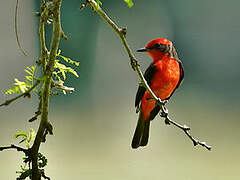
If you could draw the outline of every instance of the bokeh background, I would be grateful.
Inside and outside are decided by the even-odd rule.
[[[76,88],[76,93],[69,95],[52,96],[49,117],[54,127],[54,136],[48,136],[46,143],[41,146],[41,151],[48,157],[49,163],[45,173],[53,179],[64,180],[68,179],[107,180],[158,179],[175,180],[240,180],[240,143],[239,119],[240,97],[239,93],[240,83],[240,58],[239,49],[240,15],[239,11],[240,1],[232,0],[227,1],[209,0],[194,1],[188,0],[155,0],[149,1],[139,0],[134,1],[135,5],[130,10],[122,0],[114,1],[102,0],[104,9],[118,25],[128,28],[127,39],[133,50],[142,47],[150,40],[159,37],[164,37],[173,41],[185,68],[185,80],[180,89],[178,89],[168,105],[171,117],[179,123],[186,124],[192,128],[191,133],[200,140],[204,140],[213,147],[211,153],[200,146],[194,147],[189,139],[178,129],[172,126],[166,126],[159,116],[152,122],[148,147],[132,150],[130,146],[132,137],[137,121],[134,106],[134,101],[139,79],[129,66],[129,59],[119,39],[113,30],[88,8],[82,11],[77,10],[83,0],[63,1],[62,16],[63,29],[70,40],[60,42],[63,55],[80,61],[80,67],[76,69],[81,77],[77,79],[71,76],[65,84]],[[37,36],[38,17],[34,16],[32,12],[37,11],[39,7],[40,1],[20,1],[19,8],[18,22],[20,41],[28,56],[26,57],[20,52],[16,42],[14,30],[14,15],[15,1],[2,1],[0,8],[0,59],[0,86],[1,92],[10,87],[15,77],[24,80],[24,67],[33,64],[39,57],[39,42]],[[37,108],[37,96],[30,99],[21,99],[7,107],[0,107],[0,146],[7,145],[18,142],[13,137],[17,130],[37,129],[39,121],[28,124],[27,120],[32,117]],[[22,153],[9,150],[0,153],[0,180],[11,180],[16,178],[15,171],[20,168]],[[136,54],[142,69],[146,69],[151,60],[146,54]],[[10,97],[1,94],[0,102],[4,101]],[[49,25],[48,31],[52,30]],[[51,38],[48,32],[47,37]]]

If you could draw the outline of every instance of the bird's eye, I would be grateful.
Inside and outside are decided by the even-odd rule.
[[[157,43],[152,47],[155,49],[160,49],[162,45],[163,44]]]
[[[156,49],[161,51],[162,52],[168,52],[169,50],[169,46],[164,44],[159,43],[155,43],[157,44],[153,45],[152,49]]]

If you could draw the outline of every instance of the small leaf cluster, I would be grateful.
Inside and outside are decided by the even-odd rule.
[[[69,58],[62,55],[61,54],[61,50],[59,50],[56,56],[55,64],[54,67],[55,69],[53,73],[53,79],[58,81],[59,83],[59,84],[63,85],[66,78],[66,73],[70,73],[77,77],[79,77],[77,72],[70,66],[63,64],[63,62],[65,62],[74,66],[79,66],[80,63],[77,61],[72,60]]]
[[[125,2],[125,4],[126,2],[129,8],[130,8],[135,4],[131,1],[133,0],[124,0]]]
[[[19,138],[21,139],[19,143],[25,143],[26,148],[30,148],[31,143],[33,142],[36,134],[34,130],[32,129],[31,128],[29,132],[25,131],[18,131],[14,136],[14,138],[19,139]]]
[[[25,178],[30,177],[31,179],[32,174],[32,170],[30,166],[30,165],[32,161],[30,156],[25,156],[27,157],[23,157],[23,161],[24,165],[21,165],[19,171],[16,171],[17,174],[19,174],[19,177],[16,179],[18,180],[27,179]],[[34,130],[32,129],[31,128],[29,132],[25,131],[18,131],[14,136],[14,138],[19,139],[21,139],[22,140],[18,143],[25,143],[26,148],[30,148],[31,143],[33,142],[36,134]],[[48,161],[46,157],[41,153],[38,153],[38,166],[40,170],[43,170],[44,167],[46,167]]]
[[[26,69],[24,71],[28,74],[25,76],[26,80],[25,81],[21,81],[16,78],[14,80],[13,86],[5,91],[4,94],[8,95],[11,94],[20,94],[21,92],[24,93],[30,88],[33,86],[34,74],[35,74],[36,66],[29,66],[31,67],[26,67]]]
[[[16,171],[17,174],[20,174],[18,178],[17,176],[17,180],[22,180],[28,178],[26,177],[31,177],[32,173],[32,170],[26,167],[27,165],[26,163],[25,166],[21,166],[20,165],[21,169],[20,171]]]
[[[15,172],[18,174],[20,174],[18,178],[16,179],[18,180],[22,180],[28,178],[26,177],[30,177],[30,180],[32,175],[32,170],[29,165],[30,162],[31,164],[31,158],[29,157],[24,157],[23,160],[24,164],[25,162],[24,166],[20,165],[21,170]],[[44,167],[46,167],[47,163],[48,162],[46,157],[41,153],[38,153],[38,164],[39,170],[43,170]]]
[[[103,4],[102,3],[100,0],[96,0],[98,6]]]

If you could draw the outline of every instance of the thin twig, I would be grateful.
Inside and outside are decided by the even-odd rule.
[[[87,2],[86,3],[91,5],[93,8],[104,20],[106,22],[111,26],[118,35],[122,41],[124,47],[128,54],[132,68],[138,73],[138,75],[140,78],[143,85],[155,100],[158,101],[160,106],[163,105],[163,101],[154,94],[149,86],[146,81],[140,69],[140,67],[128,44],[126,40],[126,28],[119,28],[110,18],[101,8],[94,0],[87,0]],[[85,6],[87,6],[86,4]]]
[[[24,97],[29,96],[29,95],[31,92],[32,91],[40,84],[40,81],[37,80],[35,84],[24,93],[21,94],[11,99],[4,102],[5,103],[0,104],[0,108],[2,106],[6,106],[18,99],[22,97]]]
[[[36,111],[34,116],[30,119],[29,118],[28,122],[32,122],[38,119],[37,118],[40,114],[41,116],[42,102],[41,93],[38,93],[39,103],[37,111]]]
[[[46,176],[45,173],[44,169],[39,170],[41,171],[41,176],[45,179],[50,180],[50,177]]]
[[[164,116],[162,115],[160,116],[165,118],[165,123],[168,125],[172,124],[177,127],[184,131],[184,132],[187,136],[193,143],[194,146],[200,145],[204,147],[210,151],[212,147],[206,144],[206,142],[202,142],[196,139],[191,135],[189,131],[190,131],[190,128],[188,126],[179,124],[174,121],[171,120],[168,116],[169,115]]]
[[[73,93],[75,89],[73,87],[69,87],[65,86],[58,82],[52,80],[52,86],[55,88],[65,92]]]
[[[27,54],[23,48],[22,47],[20,43],[19,36],[18,35],[17,20],[18,8],[19,0],[16,0],[15,12],[14,21],[15,28],[15,32],[17,43],[22,53],[26,56],[27,56]]]
[[[126,40],[126,28],[119,28],[109,17],[94,0],[86,0],[86,3],[83,5],[81,5],[80,9],[82,9],[88,6],[88,5],[92,5],[91,6],[95,12],[96,12],[102,17],[105,22],[107,22],[118,35],[120,38],[126,51],[127,51],[128,55],[129,56],[131,65],[134,71],[136,71],[138,75],[141,80],[141,83],[146,89],[150,94],[152,97],[156,102],[156,106],[159,106],[161,111],[162,112],[166,112],[166,106],[165,108],[166,101],[163,101],[155,95],[149,86],[144,77],[140,69],[140,67],[128,44]],[[190,128],[186,127],[187,126],[182,126],[169,119],[167,114],[167,118],[165,120],[166,123],[171,123],[183,130],[188,137],[193,141],[194,145],[198,145],[197,144],[201,145],[205,147],[209,150],[211,149],[211,146],[206,145],[206,143],[205,142],[201,142],[192,137],[189,133]]]
[[[18,146],[16,146],[12,144],[9,146],[0,147],[0,151],[6,150],[9,149],[16,149],[17,151],[21,151],[25,153],[27,157],[29,154],[29,149],[25,149]]]

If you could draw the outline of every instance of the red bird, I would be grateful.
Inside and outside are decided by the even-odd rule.
[[[152,57],[153,61],[147,69],[144,76],[148,84],[157,97],[158,97],[162,100],[168,100],[179,86],[183,80],[184,72],[182,62],[178,58],[176,51],[171,41],[163,38],[159,38],[151,41],[143,48],[136,51],[141,52],[146,52]],[[149,134],[150,121],[153,120],[160,110],[160,108],[155,107],[156,100],[151,100],[151,94],[146,90],[146,88],[140,85],[137,92],[135,101],[135,105],[138,113],[140,110],[137,126],[133,137],[132,144],[132,148],[137,148],[140,146],[146,146],[148,142]]]

